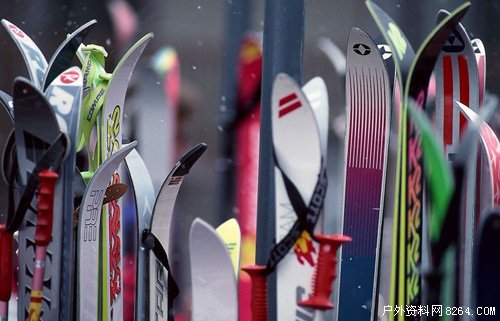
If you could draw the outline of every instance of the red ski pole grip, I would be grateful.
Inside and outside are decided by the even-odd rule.
[[[49,170],[43,170],[39,172],[40,183],[38,189],[38,206],[37,221],[35,235],[35,242],[37,245],[46,246],[50,243],[52,236],[53,207],[55,184],[59,175],[55,171]]]
[[[332,283],[336,277],[336,266],[337,260],[336,255],[339,248],[344,243],[352,241],[350,237],[342,235],[315,235],[316,240],[320,243],[320,248],[316,267],[313,279],[313,294],[306,300],[298,302],[298,305],[321,310],[333,309],[333,305],[330,301]]]
[[[251,295],[251,301],[252,321],[268,321],[267,289],[267,275],[265,266],[253,265],[248,265],[243,267],[242,266],[242,270],[248,273],[251,279],[252,286]]]
[[[13,242],[13,235],[5,231],[5,225],[1,224],[0,227],[0,301],[8,302],[11,296],[12,280],[13,271],[12,268],[12,258],[13,254],[12,250]]]

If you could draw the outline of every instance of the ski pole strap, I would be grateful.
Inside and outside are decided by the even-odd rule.
[[[167,278],[168,286],[168,305],[172,306],[174,299],[178,296],[179,292],[179,288],[177,283],[173,277],[169,263],[167,254],[161,243],[153,233],[149,230],[145,230],[143,236],[143,241],[145,245],[145,250],[152,250],[153,253],[158,260],[167,271],[168,273],[168,280]]]
[[[314,229],[322,210],[326,194],[327,184],[327,175],[323,160],[321,162],[321,167],[317,182],[315,187],[314,192],[307,207],[294,183],[289,178],[279,165],[275,157],[275,163],[283,177],[286,190],[291,204],[297,216],[297,219],[288,233],[282,238],[280,242],[276,244],[272,247],[268,261],[266,265],[266,272],[269,274],[273,272],[278,264],[285,256],[299,238],[303,231],[307,231],[311,237],[314,237]]]
[[[9,192],[8,215],[6,231],[12,233],[18,230],[22,222],[26,212],[30,208],[31,202],[40,182],[38,175],[41,170],[51,168],[57,169],[62,163],[65,157],[68,145],[68,141],[67,137],[64,133],[60,133],[44,153],[40,159],[36,164],[29,177],[18,205],[17,209],[14,209],[14,184],[18,166],[17,159],[13,162],[13,165],[16,170],[11,170],[9,177]],[[13,147],[12,150],[15,156],[15,147]]]
[[[104,68],[105,64],[105,57],[107,57],[107,53],[103,47],[95,45],[81,46],[83,77],[84,81],[83,88],[84,96],[82,100],[82,111],[80,120],[81,124],[81,131],[79,132],[77,150],[80,151],[86,142],[89,150],[89,156],[93,155],[93,149],[90,145],[90,138],[92,130],[96,122],[99,112],[103,105],[110,77],[106,72]],[[92,162],[94,157],[90,157]]]

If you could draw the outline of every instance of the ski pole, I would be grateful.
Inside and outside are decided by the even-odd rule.
[[[1,224],[0,227],[0,293],[0,321],[8,321],[8,302],[10,298],[11,294],[12,286],[12,249],[13,237],[12,233],[5,231],[5,224]]]
[[[42,170],[39,174],[40,182],[38,190],[38,205],[37,220],[35,234],[35,267],[30,300],[28,321],[39,321],[41,313],[43,289],[43,280],[45,268],[45,261],[47,248],[52,238],[53,206],[55,185],[58,175],[55,171],[49,170]]]

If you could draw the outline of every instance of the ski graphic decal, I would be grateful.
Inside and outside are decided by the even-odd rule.
[[[191,225],[189,240],[189,249],[191,266],[192,292],[192,321],[218,320],[223,321],[236,321],[238,317],[237,292],[237,283],[234,274],[232,262],[224,242],[217,233],[214,228],[199,218],[196,218]]]
[[[390,86],[384,62],[373,40],[361,29],[353,28],[349,36],[347,56],[346,89],[347,105],[344,200],[343,207],[343,233],[352,237],[354,242],[346,244],[342,250],[339,297],[338,319],[342,321],[352,319],[369,321],[374,314],[377,303],[376,291],[378,250],[382,224],[386,161],[387,161],[390,104],[391,100]]]

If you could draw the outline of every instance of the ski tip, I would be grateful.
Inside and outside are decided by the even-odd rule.
[[[20,98],[30,94],[34,92],[43,97],[43,95],[37,87],[29,80],[23,77],[16,77],[14,81],[13,95],[14,101]]]
[[[204,230],[212,230],[215,234],[215,231],[213,227],[205,221],[202,219],[198,217],[196,217],[193,221],[191,225],[190,232],[190,240],[195,239],[197,234]]]
[[[203,154],[206,150],[207,148],[207,144],[203,143],[199,143],[192,148],[186,153],[185,153],[178,162],[182,165],[175,171],[175,176],[182,176],[188,174],[191,168]]]

